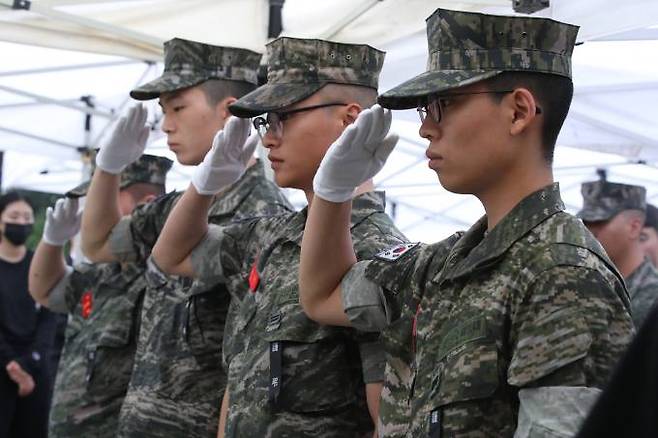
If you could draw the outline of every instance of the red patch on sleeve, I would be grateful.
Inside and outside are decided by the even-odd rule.
[[[81,298],[81,314],[84,319],[87,319],[90,315],[92,311],[93,303],[93,295],[91,290],[84,292]]]
[[[257,264],[258,260],[256,260],[252,266],[252,268],[248,278],[249,287],[252,293],[255,293],[259,285],[260,281],[260,279],[257,268]]]

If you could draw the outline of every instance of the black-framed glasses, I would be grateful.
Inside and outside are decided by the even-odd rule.
[[[283,134],[283,122],[295,114],[322,108],[334,106],[344,106],[348,103],[336,102],[329,103],[314,105],[306,107],[298,108],[286,111],[276,112],[268,112],[266,117],[260,116],[253,119],[253,125],[262,140],[265,135],[269,131],[276,137],[280,138]]]
[[[436,123],[440,123],[442,119],[445,108],[449,105],[451,97],[455,97],[467,95],[494,94],[504,94],[511,93],[515,90],[498,90],[494,91],[486,91],[470,92],[446,94],[439,96],[434,95],[428,97],[426,104],[418,107],[417,110],[422,124],[428,116]],[[542,112],[540,107],[536,105],[536,114],[541,114]]]

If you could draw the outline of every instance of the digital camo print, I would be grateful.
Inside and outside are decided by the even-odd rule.
[[[66,331],[66,337],[58,369],[49,422],[49,438],[87,437],[104,438],[115,437],[118,426],[119,412],[127,390],[132,371],[142,298],[146,287],[143,269],[134,264],[112,264],[79,265],[67,279],[65,296],[70,315]]]
[[[653,265],[649,259],[645,258],[642,264],[626,278],[626,284],[630,295],[631,303],[631,313],[635,326],[638,330],[646,318],[649,312],[658,299],[658,271]]]
[[[138,183],[147,183],[165,186],[166,182],[166,176],[173,164],[172,160],[165,157],[143,154],[134,162],[129,164],[121,174],[120,181],[120,189],[124,189],[133,184]],[[86,195],[91,182],[91,179],[77,186],[66,193],[65,196],[73,198],[78,198]],[[90,175],[93,175],[95,168],[95,160],[91,159],[91,170]],[[95,151],[93,155],[95,158]]]
[[[320,325],[306,317],[299,303],[298,274],[302,238],[306,220],[306,210],[274,218],[259,218],[238,222],[220,230],[220,238],[214,239],[211,234],[195,251],[193,259],[194,270],[202,276],[221,271],[228,276],[250,272],[251,292],[246,294],[229,322],[235,333],[241,333],[240,341],[232,343],[232,352],[225,351],[229,370],[228,386],[230,403],[226,431],[226,437],[359,437],[372,435],[373,425],[366,405],[364,383],[382,382],[384,359],[377,333],[362,333],[350,328]],[[370,193],[354,198],[351,231],[357,258],[368,258],[388,246],[406,241],[384,212],[383,193]],[[282,368],[277,372],[277,362]]]
[[[140,331],[133,375],[121,413],[119,437],[202,438],[216,437],[220,402],[226,383],[226,375],[221,365],[225,318],[230,300],[228,291],[222,285],[195,283],[179,278],[161,276],[149,269],[147,277],[149,284],[144,300]],[[209,223],[224,224],[235,218],[256,215],[274,215],[291,211],[290,205],[279,189],[264,177],[263,163],[259,162],[247,170],[240,180],[214,202],[209,212]],[[128,241],[133,250],[129,253],[115,254],[123,258],[144,260],[148,257],[169,213],[181,194],[171,193],[135,211],[129,219],[124,219],[111,239]],[[246,290],[246,282],[242,282],[242,290]]]
[[[179,38],[175,38],[164,43],[164,71],[161,77],[140,86],[130,92],[130,96],[137,100],[148,100],[158,98],[162,92],[171,92],[196,85],[211,79],[219,79],[237,81],[257,84],[257,74],[262,55],[247,49],[217,46]]]
[[[396,261],[371,260],[366,270],[366,277],[388,289],[392,307],[402,305],[406,319],[401,319],[384,332],[388,358],[386,381],[382,399],[383,436],[416,437],[429,436],[430,426],[442,436],[513,437],[518,417],[518,391],[522,388],[542,386],[581,386],[602,388],[633,333],[629,299],[622,280],[600,245],[578,219],[564,212],[558,186],[554,184],[532,194],[519,203],[500,223],[485,235],[487,220],[483,218],[464,234],[450,241],[418,247]]]
[[[230,112],[239,117],[252,117],[273,110],[281,109],[308,97],[329,83],[356,85],[377,89],[379,74],[383,65],[385,53],[366,45],[348,44],[315,39],[301,39],[286,37],[281,37],[267,44],[268,68],[268,82],[242,98],[230,106]]]
[[[588,222],[603,221],[611,219],[617,214],[622,211],[632,209],[646,211],[646,189],[640,186],[618,183],[613,183],[601,180],[599,181],[587,182],[582,184],[581,191],[583,198],[583,208],[577,214],[582,220]]]
[[[427,20],[427,32],[429,53],[427,71],[382,94],[378,102],[384,107],[392,109],[405,109],[417,107],[419,100],[423,97],[470,84],[495,76],[504,71],[536,72],[571,77],[571,57],[579,27],[544,18],[534,18],[519,16],[502,16],[442,9],[437,9]]]

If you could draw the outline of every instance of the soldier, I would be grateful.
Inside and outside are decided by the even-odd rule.
[[[640,327],[651,307],[658,298],[658,272],[644,253],[640,240],[646,216],[646,188],[639,186],[601,181],[583,183],[581,190],[584,202],[582,210],[578,214],[588,228],[600,242],[624,278],[631,298],[631,313],[636,328]]]
[[[421,121],[420,136],[430,141],[426,154],[443,187],[452,192],[476,195],[487,213],[467,231],[432,245],[402,244],[379,253],[371,260],[357,263],[348,237],[349,202],[332,194],[338,188],[359,185],[363,170],[381,167],[386,151],[332,148],[323,161],[313,183],[316,195],[309,212],[304,238],[300,274],[301,300],[310,316],[326,324],[349,325],[363,330],[382,329],[388,362],[380,410],[382,436],[431,437],[484,436],[488,437],[571,436],[630,338],[632,329],[624,283],[601,247],[578,219],[566,213],[551,172],[553,149],[572,97],[570,58],[578,28],[544,18],[510,17],[438,9],[427,20],[429,50],[428,71],[379,96],[380,105],[394,109],[418,108]]]
[[[647,204],[645,225],[640,236],[640,243],[644,250],[646,256],[650,259],[654,266],[658,268],[658,208],[651,204]]]
[[[140,331],[132,379],[121,411],[119,437],[167,437],[204,438],[216,435],[219,408],[227,376],[221,366],[222,342],[225,319],[230,300],[225,286],[212,283],[191,284],[188,280],[147,274],[148,287],[144,300]],[[170,148],[182,164],[199,164],[211,146],[214,134],[221,129],[229,116],[228,105],[256,87],[257,73],[261,55],[249,50],[214,46],[177,38],[165,43],[165,70],[161,77],[132,91],[130,96],[139,100],[158,98],[164,114],[162,125]],[[146,261],[169,212],[182,194],[172,192],[122,219],[112,199],[118,189],[118,172],[144,150],[146,111],[138,106],[130,110],[126,123],[99,152],[97,169],[93,178],[82,220],[82,245],[87,256],[94,261]],[[252,164],[237,182],[216,198],[208,214],[212,223],[223,223],[240,216],[273,214],[290,211],[289,203],[275,185],[265,179],[263,164],[251,158],[257,142],[256,135],[247,147],[243,158]]]
[[[53,311],[70,315],[63,352],[57,375],[50,416],[49,437],[115,437],[118,426],[119,412],[128,387],[133,365],[142,299],[146,287],[144,264],[130,263],[80,264],[72,268],[65,265],[63,247],[79,230],[80,222],[77,198],[85,195],[89,185],[88,181],[68,192],[65,199],[58,200],[54,209],[48,208],[43,237],[37,248],[30,269],[30,293],[36,301]],[[128,215],[137,206],[151,201],[164,193],[166,175],[172,164],[170,159],[144,154],[122,172],[118,200],[122,215]]]
[[[244,138],[249,127],[248,119],[232,120],[216,138],[214,147],[195,172],[192,184],[172,213],[153,251],[154,264],[171,273],[202,278],[239,279],[248,282],[250,290],[228,321],[239,336],[225,352],[229,378],[223,406],[226,437],[359,437],[372,435],[383,374],[383,356],[377,333],[360,332],[353,329],[321,326],[307,318],[299,305],[297,272],[307,210],[273,218],[253,218],[222,227],[208,227],[204,213],[210,202],[210,194],[221,190],[231,180],[219,181],[212,174],[221,172],[221,167],[240,168],[241,138],[232,139],[241,131]],[[324,153],[342,132],[350,133],[343,142],[358,142],[391,150],[398,138],[386,136],[392,119],[380,109],[366,109],[375,102],[379,74],[385,53],[368,46],[307,39],[280,38],[268,44],[268,83],[230,105],[231,112],[241,118],[268,114],[253,121],[268,151],[278,186],[303,190],[309,204],[313,201],[312,179]],[[404,238],[384,212],[383,194],[370,192],[372,174],[366,177],[355,198],[350,228],[358,257],[369,257],[392,243],[404,242]],[[345,196],[354,197],[353,186]]]

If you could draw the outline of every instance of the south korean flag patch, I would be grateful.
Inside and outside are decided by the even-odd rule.
[[[399,244],[387,249],[382,251],[375,255],[375,257],[381,260],[388,261],[390,262],[395,261],[408,252],[419,245],[421,244],[418,242],[414,243],[407,243]]]

